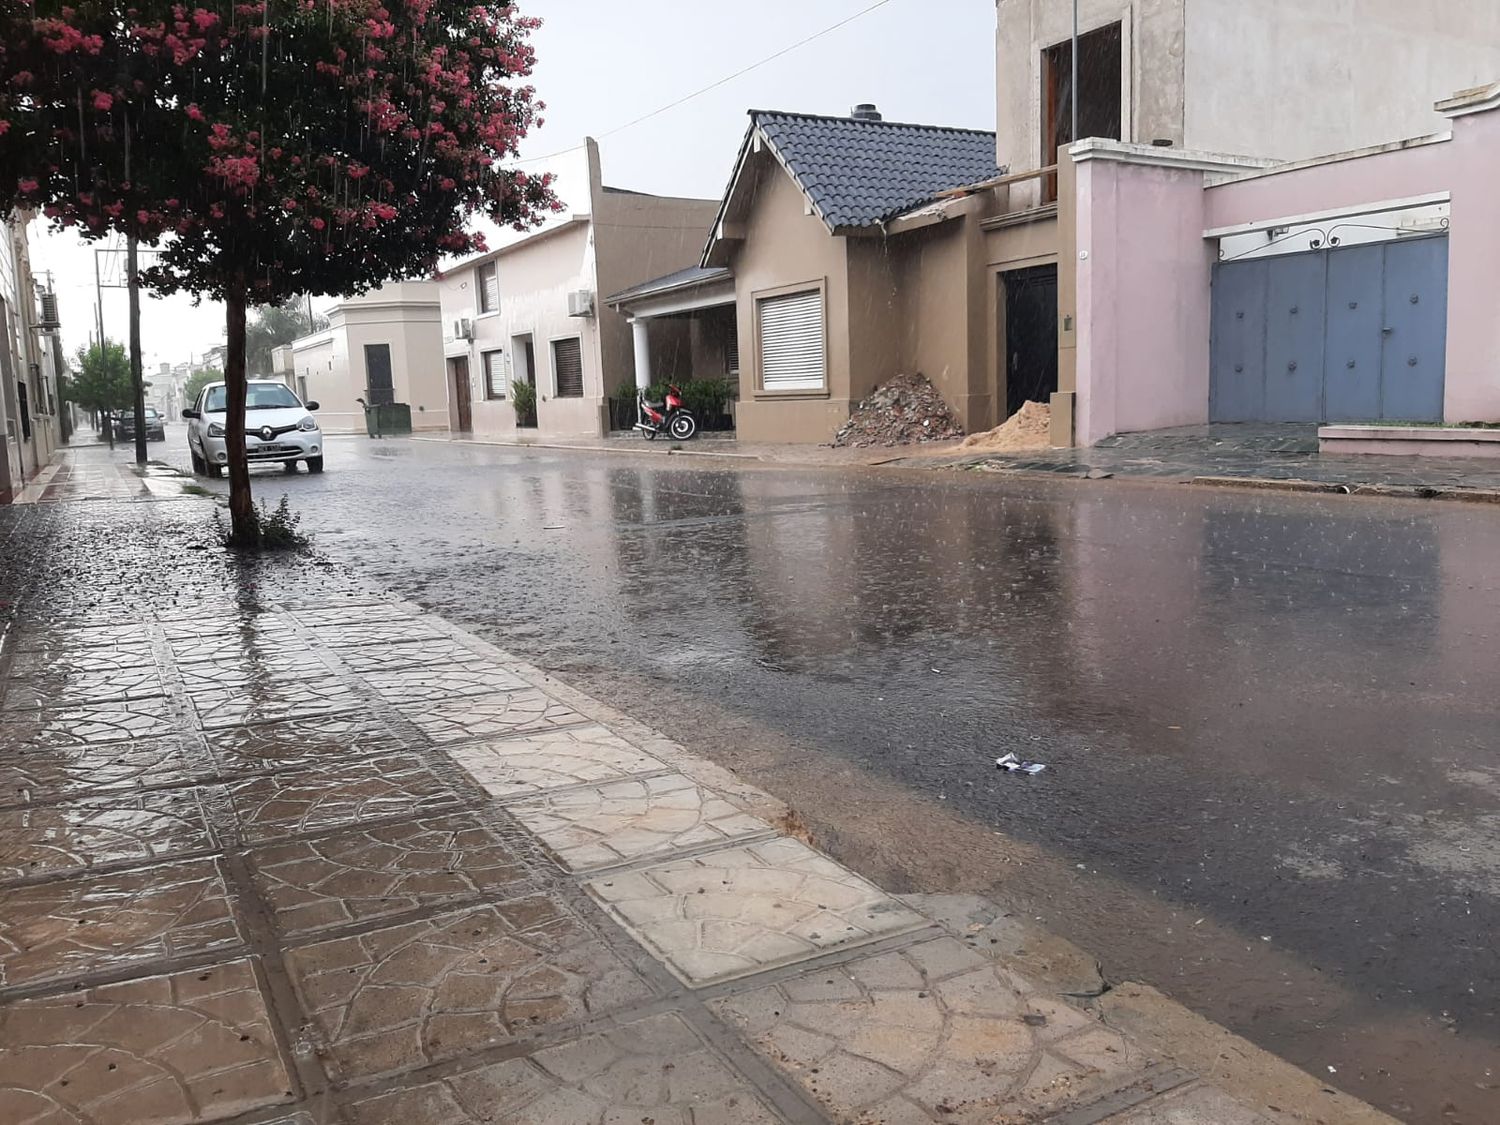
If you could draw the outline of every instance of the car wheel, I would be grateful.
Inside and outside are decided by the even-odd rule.
[[[212,463],[206,463],[206,473],[210,478],[217,479],[222,478],[223,474],[223,466]]]
[[[190,458],[192,470],[196,474],[202,475],[206,469],[203,461],[195,450],[190,446]]]
[[[289,474],[295,474],[297,471],[297,462],[294,460],[289,460],[284,463],[284,471]]]
[[[311,457],[306,459],[306,464],[310,473],[322,473],[324,468],[324,460],[323,456]]]

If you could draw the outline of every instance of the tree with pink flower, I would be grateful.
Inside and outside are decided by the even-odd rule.
[[[250,305],[277,303],[296,294],[349,295],[389,281],[432,273],[440,256],[482,247],[468,225],[476,215],[522,229],[556,206],[547,178],[506,166],[542,107],[526,82],[535,61],[529,37],[537,22],[494,0],[139,0],[0,0],[0,212],[39,208],[59,227],[75,227],[88,239],[123,232],[159,249],[140,279],[159,293],[187,292],[226,303],[229,446],[233,543],[249,546],[259,542],[244,449],[246,311]]]

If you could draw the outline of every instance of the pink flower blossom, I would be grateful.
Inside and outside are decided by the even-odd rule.
[[[188,117],[195,121],[203,121],[205,118],[200,108],[195,103],[187,106],[185,111]]]
[[[22,194],[30,194],[35,193],[38,189],[39,185],[37,180],[32,178],[23,178],[18,183],[18,188]]]
[[[105,92],[96,90],[92,92],[92,104],[94,109],[103,112],[108,112],[113,107],[113,97]]]

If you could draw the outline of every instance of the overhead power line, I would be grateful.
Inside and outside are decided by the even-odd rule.
[[[876,0],[876,2],[830,25],[707,85],[613,128],[596,135],[596,139],[605,139],[658,116],[731,82],[851,23],[892,2],[892,0]],[[528,164],[549,160],[577,150],[583,146],[575,145],[546,155],[521,159],[515,163]]]

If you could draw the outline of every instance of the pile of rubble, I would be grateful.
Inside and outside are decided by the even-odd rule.
[[[875,390],[855,407],[848,420],[838,430],[832,443],[836,447],[890,446],[963,437],[964,430],[932,384],[921,374],[904,374],[895,377]]]

